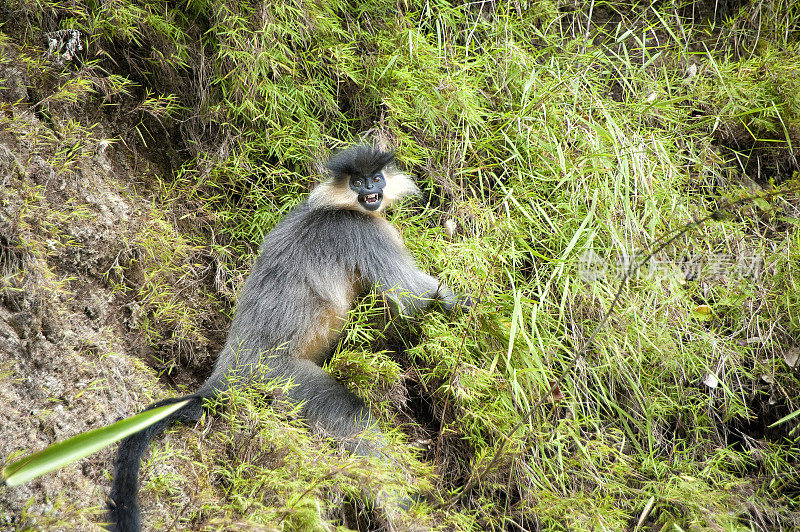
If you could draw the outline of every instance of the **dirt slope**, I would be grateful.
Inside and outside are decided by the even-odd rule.
[[[127,416],[168,392],[158,384],[154,371],[139,358],[148,353],[135,322],[141,318],[139,306],[124,287],[136,283],[135,279],[120,279],[119,265],[132,263],[136,253],[135,237],[152,221],[152,206],[135,189],[151,175],[149,162],[120,143],[108,141],[117,126],[101,114],[88,118],[82,105],[64,105],[35,102],[32,93],[38,82],[27,75],[18,49],[6,44],[1,52],[0,79],[6,79],[0,98],[0,340],[0,457],[38,450],[54,442]],[[0,528],[88,528],[91,519],[100,519],[110,479],[111,449],[106,449],[84,460],[18,488],[0,490]]]

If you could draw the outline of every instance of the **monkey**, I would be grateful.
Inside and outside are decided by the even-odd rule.
[[[402,198],[420,192],[409,176],[395,168],[395,153],[366,144],[358,144],[335,154],[327,162],[328,177],[266,234],[257,257],[240,293],[228,335],[209,378],[191,395],[163,400],[146,407],[150,409],[188,399],[189,403],[166,418],[122,440],[118,448],[113,482],[108,501],[109,530],[124,532],[141,530],[141,517],[137,499],[140,461],[150,441],[174,421],[191,422],[201,418],[204,401],[258,379],[268,382],[290,382],[287,393],[289,402],[299,405],[300,416],[312,427],[340,442],[352,455],[381,457],[383,437],[366,403],[321,368],[340,336],[355,297],[372,290],[384,296],[392,315],[409,317],[435,305],[445,313],[465,312],[475,304],[471,297],[457,294],[441,282],[419,269],[404,244],[398,231],[384,216],[385,209]],[[404,499],[396,504],[406,509],[412,502]]]

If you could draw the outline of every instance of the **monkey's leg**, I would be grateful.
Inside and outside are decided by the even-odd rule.
[[[310,360],[296,359],[284,376],[293,378],[294,384],[287,393],[294,402],[302,403],[301,414],[309,423],[312,428],[343,443],[346,449],[352,453],[361,456],[383,457],[381,450],[385,445],[382,434],[364,401],[346,389],[343,385]]]
[[[294,367],[287,371],[287,376],[292,375],[296,384],[290,389],[289,396],[294,401],[303,403],[301,414],[308,420],[311,427],[342,442],[351,453],[360,456],[380,458],[384,463],[396,466],[384,452],[386,445],[382,434],[364,401],[350,392],[340,383],[318,366],[307,360],[292,360]],[[403,494],[401,490],[383,488],[370,494],[370,498],[385,514],[387,520],[392,523],[397,508],[409,510],[416,500]]]

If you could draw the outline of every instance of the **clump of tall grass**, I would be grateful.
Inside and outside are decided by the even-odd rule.
[[[432,314],[392,331],[369,296],[351,315],[348,332],[328,367],[379,409],[382,420],[408,419],[405,432],[437,474],[415,465],[418,476],[432,483],[431,500],[448,499],[468,483],[475,486],[445,509],[421,511],[443,527],[470,529],[618,529],[791,528],[797,523],[797,419],[798,282],[797,193],[757,200],[688,232],[633,273],[626,269],[665,236],[735,198],[796,183],[798,134],[797,9],[784,1],[753,2],[719,17],[707,4],[634,6],[612,1],[575,8],[549,3],[360,2],[190,2],[180,7],[154,0],[120,1],[95,9],[80,1],[69,6],[19,1],[30,13],[87,34],[90,59],[72,79],[114,80],[118,97],[135,105],[140,149],[156,150],[151,139],[167,138],[175,156],[169,172],[151,192],[165,211],[214,224],[212,250],[232,277],[241,279],[261,237],[312,187],[318,158],[352,140],[367,139],[397,147],[401,162],[420,179],[424,195],[390,215],[422,266],[481,299],[477,310],[452,322]],[[203,455],[201,504],[208,504],[192,518],[202,523],[208,514],[309,528],[340,522],[323,501],[334,493],[358,491],[356,465],[331,465],[326,448],[301,435],[294,445],[280,435],[297,427],[245,398],[244,426],[236,401],[215,438],[238,438],[251,448],[247,433],[286,463],[275,468],[256,458]],[[151,282],[138,298],[164,309],[155,295],[169,291],[159,268],[180,263],[147,261]],[[623,284],[618,306],[587,351],[576,357]],[[154,251],[175,228],[161,226],[143,248]],[[204,246],[197,238],[169,251],[174,254]],[[154,493],[169,489],[171,478],[149,485]],[[190,311],[176,313],[193,323]]]

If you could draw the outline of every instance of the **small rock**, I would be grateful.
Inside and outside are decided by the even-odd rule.
[[[713,389],[717,387],[719,383],[719,381],[716,375],[712,373],[708,373],[703,379],[703,383],[708,387]]]

